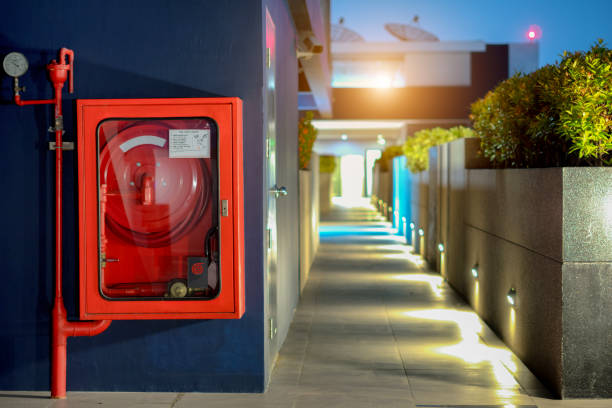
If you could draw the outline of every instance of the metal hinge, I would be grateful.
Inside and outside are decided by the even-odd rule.
[[[270,156],[270,138],[267,138],[266,141],[266,158],[269,158]]]
[[[66,141],[62,142],[61,150],[66,150],[66,151],[70,150],[74,150],[74,142],[73,142]],[[56,144],[55,142],[49,142],[49,150],[55,150],[57,149]]]
[[[267,248],[270,249],[271,249],[271,230],[269,227],[267,230]]]
[[[271,67],[271,50],[270,48],[266,48],[266,67],[269,68]]]
[[[275,319],[271,318],[269,320],[270,327],[270,331],[269,336],[270,334],[270,339],[273,339],[277,333],[277,329],[274,324],[274,320]]]
[[[228,200],[221,200],[221,215],[224,216],[228,216],[228,211],[229,213],[228,206]]]

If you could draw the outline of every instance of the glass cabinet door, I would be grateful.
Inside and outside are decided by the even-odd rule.
[[[99,288],[101,295],[108,300],[160,300],[177,301],[215,298],[221,290],[219,259],[221,249],[219,236],[219,190],[218,131],[215,122],[209,118],[162,119],[106,119],[97,125],[98,208]]]

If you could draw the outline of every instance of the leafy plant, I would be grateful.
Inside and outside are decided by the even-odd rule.
[[[601,39],[588,52],[580,53],[566,54],[560,66],[566,77],[566,84],[562,90],[563,102],[560,114],[560,133],[572,142],[570,153],[577,152],[580,158],[591,164],[602,165],[612,165],[612,50],[606,48]]]
[[[313,111],[308,111],[300,120],[298,124],[298,148],[299,168],[305,170],[309,168],[310,160],[313,146],[317,136],[318,130],[312,125]]]
[[[391,166],[390,161],[395,157],[402,155],[403,151],[402,146],[394,145],[396,146],[390,146],[385,149],[382,153],[380,158],[376,160],[375,164],[378,163],[380,167],[380,171],[385,172],[389,171]]]
[[[429,162],[429,149],[434,146],[449,142],[460,138],[473,137],[473,133],[472,129],[461,126],[457,126],[450,129],[445,129],[438,127],[430,129],[426,129],[415,132],[414,135],[406,140],[403,146],[403,152],[407,159],[406,165],[412,173],[417,173],[427,169]]]
[[[319,169],[320,173],[333,173],[336,167],[336,157],[332,155],[322,155],[319,159]]]
[[[612,74],[611,70],[612,54],[601,41],[585,53],[566,54],[560,64],[545,66],[528,75],[518,74],[501,83],[483,98],[473,103],[471,117],[476,135],[481,138],[481,148],[483,155],[497,167],[541,167],[610,164],[612,144],[611,126],[612,118]]]

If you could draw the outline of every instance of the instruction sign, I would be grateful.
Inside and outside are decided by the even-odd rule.
[[[169,129],[169,158],[210,158],[210,129]]]

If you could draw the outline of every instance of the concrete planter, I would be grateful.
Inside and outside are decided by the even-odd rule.
[[[319,172],[319,204],[321,213],[325,213],[329,211],[331,207],[332,185],[331,181],[332,179],[332,173],[325,173]]]
[[[319,245],[319,222],[320,218],[319,201],[319,171],[299,170],[299,190],[300,198],[299,203],[300,263],[299,273],[300,275],[300,292],[303,290],[308,280],[310,269]],[[318,168],[318,158],[314,153],[310,165],[314,167],[313,160]]]
[[[459,288],[480,314],[530,368],[562,397],[612,397],[612,247],[612,168],[550,168],[546,169],[466,170],[465,243],[464,280],[460,283],[461,276],[452,276],[451,283]],[[518,307],[513,311],[505,299],[511,286],[517,290]],[[468,275],[472,265],[478,265],[479,277],[477,294],[474,280]]]
[[[593,397],[612,397],[612,269],[612,168],[565,168],[493,170],[482,168],[487,164],[477,157],[478,140],[463,139],[430,150],[429,190],[427,207],[426,234],[433,234],[436,238],[427,240],[428,248],[423,251],[432,267],[436,267],[452,286],[468,300],[479,314],[538,377],[562,398]],[[510,288],[516,288],[518,305],[514,309],[508,304],[506,296]],[[436,243],[444,244],[443,263],[440,252],[431,260],[431,246]],[[418,208],[423,208],[424,194],[417,197]],[[472,276],[471,267],[478,267],[478,280]]]
[[[430,149],[430,170],[409,176],[406,182],[410,187],[410,221],[415,224],[414,247],[451,285],[469,301],[477,312],[536,375],[562,398],[612,398],[612,168],[585,168],[510,169],[500,170],[486,169],[488,163],[478,156],[479,139],[463,139]],[[506,296],[511,287],[517,291],[517,308],[510,307]],[[478,279],[472,275],[472,267],[477,267]],[[439,251],[438,244],[444,245],[443,254]],[[424,232],[419,238],[418,229]]]

